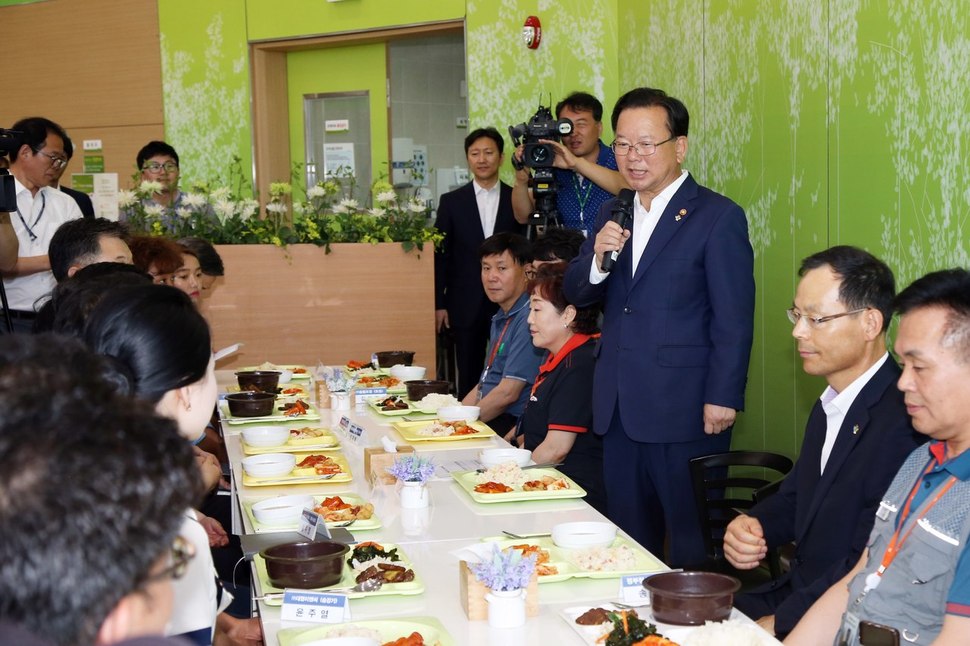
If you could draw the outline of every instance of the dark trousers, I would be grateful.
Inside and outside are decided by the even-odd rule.
[[[484,318],[484,320],[476,321],[468,326],[460,327],[452,326],[451,331],[454,340],[457,369],[457,391],[456,396],[461,399],[478,384],[483,370],[490,329],[490,318]]]
[[[728,451],[730,447],[730,433],[725,432],[698,440],[678,443],[647,443],[632,440],[622,426],[617,408],[613,416],[603,442],[605,482],[610,520],[658,557],[663,557],[665,538],[669,549],[665,562],[672,567],[683,567],[702,563],[705,559],[703,537],[693,493],[688,463],[691,458]]]

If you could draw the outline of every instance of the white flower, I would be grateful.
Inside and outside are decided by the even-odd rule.
[[[407,206],[408,210],[414,213],[423,213],[427,210],[427,206],[425,202],[419,199],[415,198],[410,200]]]
[[[368,214],[377,217],[381,217],[385,215],[386,211],[384,208],[375,207],[368,210]]]
[[[392,190],[388,191],[384,191],[378,194],[376,197],[377,202],[381,203],[385,203],[392,202],[396,201],[397,197],[396,193]]]
[[[259,205],[257,201],[252,199],[247,199],[242,201],[240,208],[240,216],[243,221],[247,220],[255,214],[258,210]]]
[[[340,203],[336,205],[332,209],[335,214],[341,214],[346,213],[349,211],[348,210],[342,203]]]
[[[150,180],[142,181],[138,189],[138,193],[149,195],[161,192],[163,188],[161,182]]]
[[[210,195],[213,200],[217,201],[224,200],[228,200],[231,196],[231,190],[227,187],[221,187],[212,191]]]
[[[318,184],[309,188],[307,191],[307,198],[312,199],[321,198],[326,196],[326,189],[322,186]]]
[[[293,202],[293,210],[295,214],[302,214],[306,212],[307,208],[305,204],[301,202]]]
[[[162,205],[154,204],[150,204],[145,207],[145,213],[147,216],[158,217],[162,216],[164,212],[164,208]]]
[[[286,205],[282,203],[276,202],[271,202],[266,205],[266,211],[277,214],[282,214],[286,213],[287,209]]]
[[[180,217],[184,219],[188,219],[192,214],[192,210],[183,206],[176,209],[176,214]]]
[[[196,208],[204,206],[206,203],[206,198],[204,195],[196,193],[184,193],[181,202],[185,207],[192,208]]]
[[[122,190],[118,192],[118,206],[122,208],[130,206],[134,204],[137,200],[137,196],[135,192],[126,190]]]
[[[234,214],[235,208],[235,204],[229,200],[224,198],[216,201],[213,207],[216,214],[222,223],[223,222]]]

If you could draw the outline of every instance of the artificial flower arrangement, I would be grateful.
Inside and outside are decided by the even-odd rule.
[[[395,460],[392,465],[385,469],[388,473],[402,482],[415,482],[424,484],[433,477],[436,468],[431,458],[426,459],[413,455],[405,455]]]
[[[327,389],[332,393],[344,393],[348,392],[352,389],[356,382],[355,378],[347,376],[339,369],[335,369],[331,372],[324,374],[324,379],[327,385]]]
[[[523,556],[522,552],[516,549],[500,550],[497,545],[493,545],[493,552],[490,559],[480,561],[469,565],[470,570],[478,581],[493,591],[511,591],[526,588],[529,584],[535,572],[537,555]]]
[[[425,243],[438,244],[444,237],[429,222],[430,206],[416,197],[400,198],[391,185],[380,179],[371,186],[372,207],[368,209],[346,195],[353,194],[355,184],[352,174],[341,173],[306,189],[303,201],[293,197],[302,190],[287,182],[272,182],[264,214],[260,215],[259,202],[239,196],[244,192],[240,163],[237,170],[230,169],[230,184],[235,176],[235,191],[226,186],[212,188],[206,183],[194,183],[174,207],[164,207],[151,201],[151,196],[162,188],[156,181],[141,181],[133,191],[119,191],[119,207],[133,232],[154,235],[166,235],[175,239],[194,236],[203,238],[214,244],[274,244],[278,246],[301,243],[309,243],[324,247],[329,254],[331,244],[346,242],[400,242],[406,251],[423,249]],[[299,169],[294,169],[294,177],[300,176]]]

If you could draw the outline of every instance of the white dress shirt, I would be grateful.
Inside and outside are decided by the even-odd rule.
[[[865,372],[857,378],[841,392],[836,392],[830,385],[825,389],[820,398],[826,417],[826,434],[821,451],[820,462],[820,473],[823,473],[830,456],[847,413],[855,399],[864,387],[882,366],[888,358],[888,351]]]
[[[478,184],[477,180],[473,180],[473,186],[484,235],[487,238],[493,235],[496,221],[499,204],[501,183],[497,180],[491,188],[487,189]]]

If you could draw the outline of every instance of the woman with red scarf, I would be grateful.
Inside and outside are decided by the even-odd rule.
[[[598,308],[578,308],[566,301],[562,289],[566,263],[548,263],[542,265],[529,284],[530,310],[528,321],[534,346],[549,351],[532,388],[528,404],[520,420],[517,435],[519,446],[531,450],[536,463],[562,462],[561,470],[587,491],[586,501],[603,514],[606,510],[606,496],[602,470],[602,439],[592,432],[592,387],[595,344],[598,339]]]

